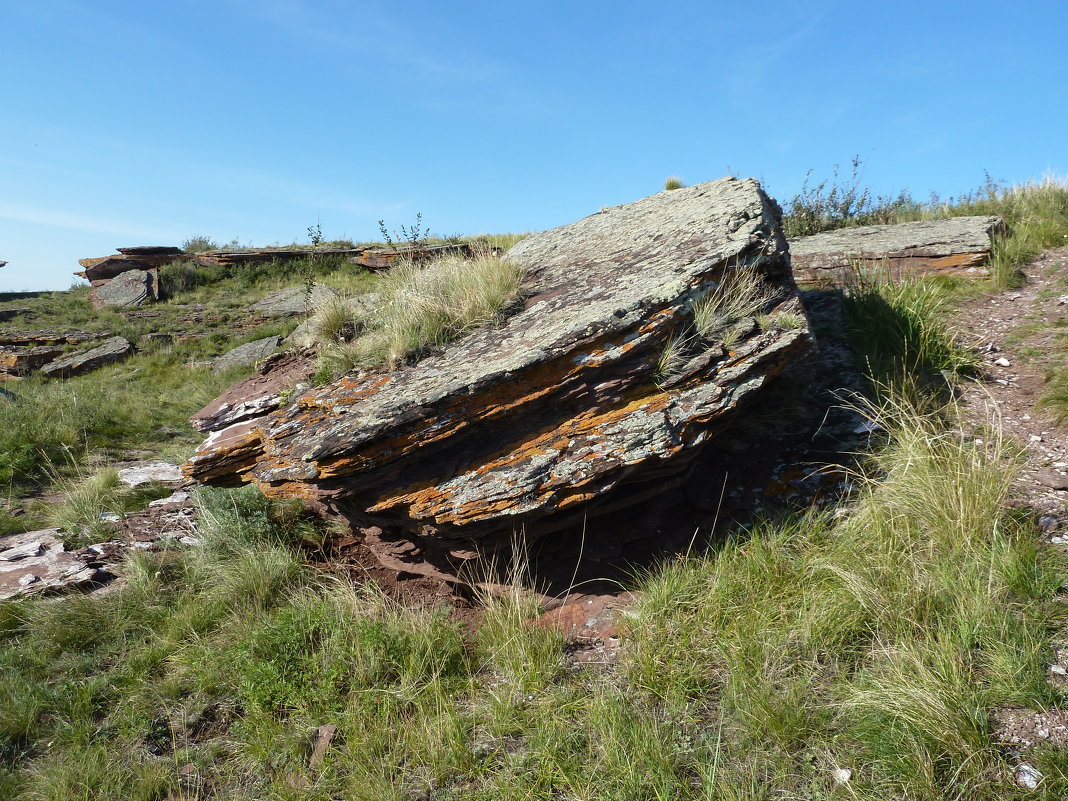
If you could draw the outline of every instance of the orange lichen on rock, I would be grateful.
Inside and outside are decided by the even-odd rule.
[[[727,179],[653,196],[526,239],[506,256],[522,264],[527,275],[524,307],[498,325],[471,332],[438,353],[390,372],[351,375],[307,392],[285,407],[211,435],[184,469],[191,478],[212,483],[256,482],[268,495],[303,498],[346,517],[355,526],[422,541],[469,542],[520,526],[532,537],[562,515],[595,513],[602,500],[616,508],[629,500],[620,484],[652,475],[667,478],[682,471],[701,445],[718,435],[734,412],[811,343],[806,328],[759,327],[756,318],[798,308],[777,208],[753,180]],[[729,355],[717,341],[694,344],[668,380],[657,373],[667,344],[680,337],[692,337],[694,303],[740,270],[754,270],[765,287]]]

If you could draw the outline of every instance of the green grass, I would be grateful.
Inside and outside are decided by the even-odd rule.
[[[992,799],[1017,797],[1010,766],[990,737],[989,714],[1002,703],[1041,706],[1064,701],[1045,679],[1051,635],[1065,614],[1053,600],[1066,566],[1062,557],[1038,544],[1036,532],[1004,505],[1015,473],[1015,452],[993,435],[974,441],[935,417],[900,404],[877,411],[888,442],[861,477],[848,515],[811,514],[742,531],[711,551],[667,564],[637,581],[643,599],[627,619],[621,662],[607,669],[568,670],[559,636],[528,624],[538,608],[521,589],[484,599],[484,620],[476,634],[464,637],[444,610],[402,608],[366,587],[354,588],[305,566],[301,550],[317,547],[318,535],[297,505],[267,501],[252,490],[202,492],[205,547],[134,558],[126,586],[104,597],[0,603],[0,784],[11,798],[156,798],[193,790],[178,768],[193,763],[203,795],[229,798],[482,799],[517,798],[663,799],[859,798]],[[1046,779],[1036,798],[1056,798],[1068,788],[1068,775],[1053,756],[1040,755]],[[339,728],[320,770],[308,765],[314,730],[327,722]],[[831,772],[841,766],[854,772],[848,787],[837,786]]]
[[[522,268],[491,253],[485,252],[472,259],[449,255],[425,265],[402,262],[383,275],[376,289],[379,297],[371,311],[355,310],[340,300],[327,299],[313,316],[312,329],[320,332],[320,359],[326,369],[337,375],[355,368],[392,367],[442,345],[466,332],[498,321],[518,299],[522,277]]]
[[[1039,180],[1008,186],[993,181],[988,175],[980,189],[944,201],[936,196],[926,203],[916,202],[905,189],[896,196],[873,196],[869,188],[862,186],[860,159],[853,158],[851,179],[840,179],[838,167],[834,168],[832,177],[813,186],[809,186],[810,170],[799,193],[784,207],[783,226],[788,237],[797,237],[850,226],[897,223],[917,220],[979,215],[997,215],[1003,217],[1009,227],[1009,235],[996,239],[991,258],[993,286],[1002,289],[1019,287],[1023,279],[1021,268],[1044,249],[1068,244],[1068,185],[1064,178],[1048,175]]]
[[[975,353],[961,345],[946,324],[951,308],[950,299],[955,290],[941,280],[900,281],[865,280],[847,290],[843,301],[848,338],[865,373],[869,376],[873,387],[895,386],[899,389],[908,384],[916,383],[925,387],[976,374],[980,361]]]
[[[17,400],[0,404],[0,487],[5,487],[8,494],[50,481],[56,472],[64,474],[92,459],[115,458],[128,449],[148,448],[171,457],[186,455],[200,439],[188,424],[188,417],[252,368],[238,368],[216,376],[208,366],[186,367],[190,359],[201,359],[214,348],[223,352],[241,339],[223,340],[213,345],[210,340],[177,344],[138,354],[126,361],[80,377],[58,381],[31,376],[11,386]],[[247,334],[256,339],[262,331]]]

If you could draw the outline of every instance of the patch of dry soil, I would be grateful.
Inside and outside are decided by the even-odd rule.
[[[981,354],[984,369],[979,381],[963,386],[961,400],[967,419],[979,426],[988,420],[991,413],[1000,418],[1003,432],[1022,446],[1028,462],[1017,480],[1014,504],[1037,517],[1044,539],[1056,547],[1068,547],[1068,426],[1058,422],[1054,414],[1037,405],[1045,390],[1047,371],[1064,368],[1064,340],[1059,340],[1058,329],[1068,325],[1068,246],[1045,252],[1025,269],[1026,282],[1020,289],[975,297],[961,304],[955,325],[963,338]],[[1015,707],[997,709],[992,716],[995,736],[1011,753],[1021,756],[1031,747],[1046,744],[1068,749],[1068,713],[1058,709],[1037,710]],[[1050,681],[1063,688],[1068,686],[1068,629],[1056,645],[1049,671]]]

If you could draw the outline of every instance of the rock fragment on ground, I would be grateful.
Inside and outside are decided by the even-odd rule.
[[[177,486],[185,480],[179,466],[168,462],[156,460],[130,464],[118,470],[119,481],[128,487],[135,488],[154,483],[172,486]]]
[[[214,360],[213,367],[213,372],[220,373],[235,366],[251,364],[266,358],[277,350],[281,342],[281,336],[271,336],[240,345]]]
[[[998,216],[974,216],[886,225],[875,225],[841,229],[793,239],[789,243],[794,276],[799,286],[845,286],[856,282],[858,271],[874,272],[895,278],[933,274],[956,275],[985,275],[994,237],[1006,231],[1005,222]]]
[[[303,498],[362,527],[380,527],[384,539],[408,538],[422,549],[464,552],[463,544],[524,527],[530,537],[609,508],[640,502],[669,476],[683,473],[692,455],[726,428],[730,417],[789,362],[807,351],[810,340],[792,279],[778,208],[753,181],[728,178],[653,196],[526,239],[507,255],[527,268],[525,306],[498,326],[473,331],[438,354],[397,370],[350,375],[307,392],[286,408],[213,432],[183,469],[193,480],[226,485],[254,481],[269,495]],[[668,342],[691,329],[695,301],[736,281],[746,271],[756,271],[767,294],[736,327],[728,347],[714,339],[689,354],[668,382],[656,371]],[[638,488],[613,491],[628,481]]]
[[[16,376],[25,376],[63,354],[63,346],[47,346],[13,347],[0,347],[0,373]]]
[[[41,373],[50,377],[69,377],[86,373],[106,365],[121,361],[136,352],[134,346],[123,337],[116,336],[108,339],[96,347],[56,359],[41,367]]]
[[[66,551],[58,529],[47,529],[0,537],[0,601],[18,596],[86,586],[111,579],[110,574]]]

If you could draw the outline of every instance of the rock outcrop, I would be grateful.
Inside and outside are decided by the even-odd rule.
[[[847,228],[789,240],[794,277],[799,286],[805,287],[850,285],[856,281],[858,272],[877,271],[894,279],[932,274],[959,275],[985,274],[995,237],[1006,232],[1005,222],[998,216],[974,216],[915,222]]]
[[[99,286],[130,270],[139,270],[155,273],[162,266],[184,256],[180,248],[168,246],[140,246],[117,249],[119,253],[104,257],[80,259],[78,264],[84,268],[74,274],[86,279],[94,286]]]
[[[123,337],[115,336],[106,340],[96,347],[65,356],[48,363],[41,368],[41,373],[49,377],[69,377],[82,374],[112,363],[123,360],[135,352],[134,346]]]
[[[35,347],[20,347],[0,348],[0,373],[15,376],[24,376],[39,368],[58,357],[63,352],[63,348],[59,346],[37,346]]]
[[[607,209],[575,223],[527,238],[506,255],[526,268],[524,306],[500,325],[472,332],[435,355],[396,370],[353,374],[306,392],[284,408],[213,432],[182,470],[193,480],[226,486],[255,481],[267,495],[302,498],[355,524],[386,564],[400,552],[463,556],[521,528],[530,538],[599,512],[640,502],[686,471],[689,460],[728,426],[732,414],[757,394],[773,376],[808,349],[810,339],[791,275],[779,210],[754,181],[726,178]],[[711,309],[755,278],[759,290],[720,327],[695,333],[694,306],[711,298]]]
[[[159,290],[159,280],[157,272],[138,269],[131,269],[91,289],[89,293],[89,300],[93,308],[98,310],[105,307],[122,308],[138,307],[158,300]]]
[[[285,262],[314,257],[343,257],[371,270],[387,269],[396,259],[404,258],[416,261],[424,261],[447,254],[473,255],[471,245],[464,243],[417,246],[294,249],[267,248],[257,249],[228,250],[199,253],[192,257],[195,262],[203,266],[233,267],[245,264],[257,264],[273,262]]]

